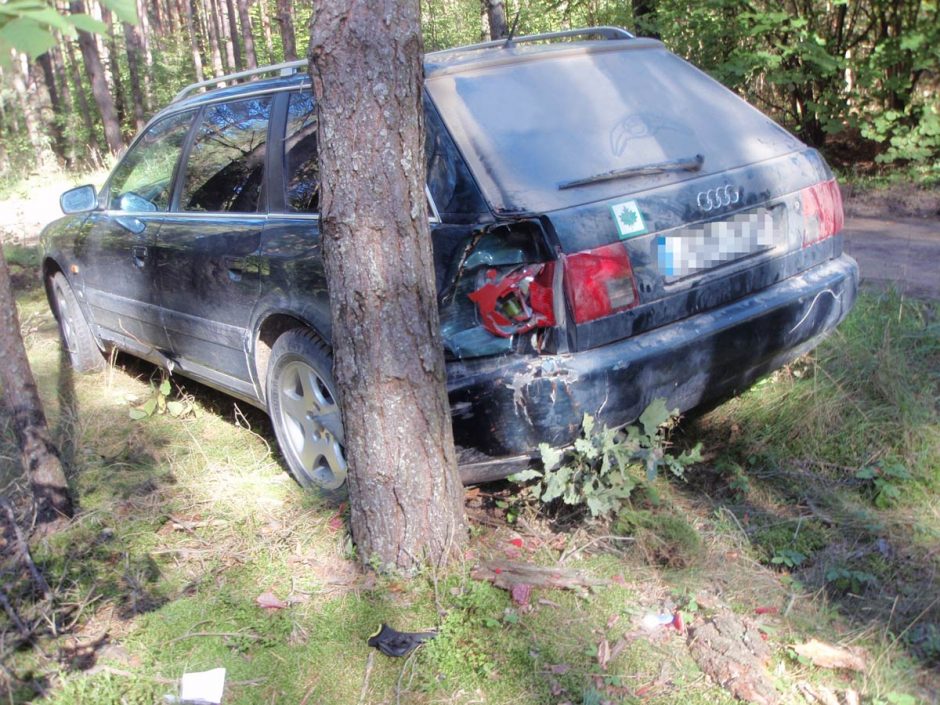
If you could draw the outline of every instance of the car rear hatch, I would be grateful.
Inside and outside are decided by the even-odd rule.
[[[546,327],[564,331],[564,336],[538,348],[580,350],[611,342],[736,300],[839,254],[840,241],[828,237],[841,230],[842,212],[838,188],[822,158],[741,99],[652,40],[587,42],[566,46],[505,48],[486,59],[429,68],[427,88],[505,233],[537,230],[543,243],[541,260],[494,268],[478,276],[475,290],[468,293],[477,306],[481,324],[496,338]]]

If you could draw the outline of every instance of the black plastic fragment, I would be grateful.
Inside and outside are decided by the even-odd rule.
[[[383,623],[378,631],[368,639],[368,646],[376,648],[384,654],[393,657],[401,657],[407,655],[422,643],[437,636],[437,631],[420,632],[416,633],[400,632]]]

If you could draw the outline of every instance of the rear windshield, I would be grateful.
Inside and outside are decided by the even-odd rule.
[[[801,148],[796,139],[717,82],[656,44],[654,48],[597,47],[567,51],[430,76],[426,86],[494,210],[506,212],[543,212],[602,199],[765,160]],[[563,189],[560,185],[617,170],[693,159],[700,154],[705,159],[699,171],[677,170],[605,181]]]

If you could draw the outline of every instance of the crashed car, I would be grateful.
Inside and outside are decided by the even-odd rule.
[[[736,392],[814,346],[848,314],[856,298],[858,267],[843,251],[840,190],[822,157],[730,91],[653,41],[613,28],[594,28],[485,43],[426,55],[427,195],[449,395],[461,474],[468,484],[505,476],[533,457],[540,443],[560,447],[574,442],[585,412],[612,427],[632,422],[655,397],[682,411]],[[74,368],[87,371],[103,365],[101,351],[117,347],[267,410],[289,470],[301,484],[333,488],[344,482],[343,430],[331,370],[329,305],[319,239],[316,110],[303,61],[250,71],[255,80],[215,88],[228,77],[189,86],[146,126],[98,192],[89,185],[66,192],[60,202],[67,216],[46,227],[42,274]]]

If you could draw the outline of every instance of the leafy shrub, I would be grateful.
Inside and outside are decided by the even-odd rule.
[[[638,486],[654,481],[663,465],[675,476],[682,477],[686,467],[701,460],[700,447],[672,456],[666,452],[666,434],[679,412],[668,410],[663,399],[653,401],[639,418],[639,423],[620,431],[603,426],[597,428],[594,417],[586,413],[583,417],[581,435],[569,449],[555,449],[544,443],[539,446],[544,470],[528,469],[509,478],[516,482],[536,481],[531,488],[542,502],[548,503],[558,499],[570,506],[586,506],[594,518],[621,509]]]
[[[901,484],[911,478],[910,474],[905,467],[897,463],[864,466],[855,473],[855,478],[866,481],[865,488],[877,508],[886,508],[896,503],[902,497]]]

